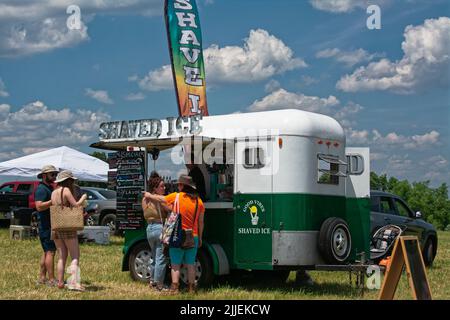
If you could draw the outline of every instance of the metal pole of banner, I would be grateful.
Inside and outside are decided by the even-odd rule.
[[[148,151],[146,147],[142,147],[144,148],[144,155],[145,153],[144,160],[145,158],[144,163],[145,168],[144,179],[144,191],[149,191],[147,190],[148,186],[148,182],[147,184],[148,176]]]

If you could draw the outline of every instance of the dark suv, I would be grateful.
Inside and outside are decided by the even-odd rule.
[[[410,235],[417,236],[420,242],[425,265],[431,266],[436,255],[438,242],[436,229],[433,225],[424,221],[421,217],[421,213],[412,211],[408,206],[404,200],[397,196],[389,193],[378,191],[371,191],[371,233],[372,235],[380,228],[386,225],[396,225],[404,229],[404,235]]]

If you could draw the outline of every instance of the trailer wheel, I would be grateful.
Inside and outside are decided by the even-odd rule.
[[[334,217],[326,219],[321,227],[319,235],[319,249],[325,261],[330,264],[342,264],[349,256],[351,252],[351,245],[352,247],[351,237],[347,223],[342,219]]]

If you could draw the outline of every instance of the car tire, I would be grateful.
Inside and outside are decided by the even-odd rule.
[[[129,266],[130,274],[133,280],[146,283],[149,282],[150,274],[149,266],[151,262],[151,251],[150,247],[148,243],[143,241],[132,247],[131,252],[130,251],[128,262]]]
[[[342,264],[347,260],[351,252],[352,246],[351,236],[348,225],[342,218],[332,217],[324,221],[319,232],[319,249],[326,263],[331,264]]]
[[[120,233],[118,229],[117,228],[116,219],[116,215],[113,213],[109,213],[105,215],[104,215],[101,221],[100,225],[103,226],[108,226],[110,229],[110,234],[113,235],[120,235]]]
[[[196,262],[196,282],[199,287],[210,287],[214,280],[214,276],[213,265],[210,257],[208,253],[203,249],[199,249],[197,253]],[[187,268],[183,267],[180,273],[180,279],[182,283],[187,284]]]
[[[422,254],[424,262],[427,267],[431,267],[433,263],[435,257],[435,253],[434,255],[435,250],[433,242],[431,238],[428,238],[424,247]]]

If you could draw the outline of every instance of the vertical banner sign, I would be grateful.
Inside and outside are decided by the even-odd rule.
[[[208,115],[206,96],[206,89],[204,63],[203,58],[201,28],[195,0],[165,0],[165,17],[173,75],[177,98],[180,116],[186,116],[198,114]]]
[[[141,202],[142,198],[142,193],[145,189],[145,152],[135,151],[118,151],[116,160],[117,170],[117,199],[116,205],[117,223],[119,230],[136,230],[142,228],[144,225],[143,215]]]

